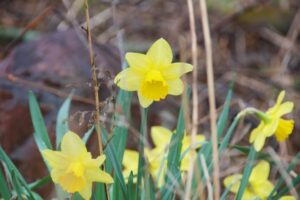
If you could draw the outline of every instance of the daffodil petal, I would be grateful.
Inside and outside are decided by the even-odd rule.
[[[179,62],[177,63],[173,63],[168,67],[167,67],[164,69],[162,69],[162,73],[165,78],[168,79],[176,79],[180,77],[184,74],[189,72],[193,70],[193,66],[191,64]]]
[[[294,107],[294,103],[292,102],[286,102],[282,104],[281,104],[276,111],[276,116],[279,117],[280,117],[286,114],[291,113]]]
[[[269,114],[274,114],[281,104],[283,100],[285,95],[285,91],[281,91],[277,98],[275,105],[266,112]]]
[[[150,106],[149,105],[153,103],[153,100],[145,98],[146,97],[142,96],[140,91],[138,91],[138,95],[139,101],[142,107],[146,108]]]
[[[262,122],[258,125],[259,126],[252,130],[252,132],[250,133],[250,137],[249,142],[252,143],[254,142],[258,135],[262,133],[262,129],[264,125],[264,123]]]
[[[243,197],[242,195],[242,200],[257,200],[258,198],[258,196],[254,193],[247,187],[244,192]]]
[[[151,129],[151,137],[156,147],[160,147],[165,148],[169,143],[173,133],[169,130],[163,127],[159,126],[153,126]]]
[[[96,168],[86,171],[86,175],[88,180],[90,180],[90,182],[100,182],[107,183],[109,184],[114,182],[112,177],[107,173],[101,170],[99,169],[101,168]]]
[[[87,153],[87,150],[84,143],[83,143],[81,139],[78,135],[73,132],[69,131],[64,136],[62,140],[61,147],[62,153],[64,153],[68,155],[68,156],[75,157],[84,153]]]
[[[178,78],[178,79],[169,80],[167,81],[169,88],[168,94],[173,95],[178,95],[182,94],[184,87],[184,85],[181,79]]]
[[[275,132],[275,134],[277,141],[281,142],[286,140],[292,132],[294,127],[294,120],[288,120],[280,119],[279,122],[279,124]]]
[[[115,84],[121,88],[122,89],[128,91],[135,91],[139,89],[142,81],[144,77],[144,75],[143,73],[138,71],[133,68],[130,67],[122,71],[116,76],[114,80]]]
[[[265,142],[266,136],[262,135],[264,134],[259,134],[261,135],[258,135],[254,142],[254,147],[256,151],[260,151],[263,147]]]
[[[123,160],[122,162],[125,169],[126,170],[130,172],[131,171],[134,173],[132,174],[137,174],[138,164],[139,155],[137,151],[131,150],[126,149],[124,152]]]
[[[152,63],[154,64],[154,67],[158,68],[167,66],[167,65],[171,64],[173,57],[172,51],[170,46],[166,40],[162,38],[160,39],[159,39],[155,42],[152,45],[148,51],[146,55],[150,57]]]
[[[290,195],[285,195],[287,196],[283,196],[278,200],[296,200],[296,198]]]
[[[251,184],[252,188],[255,191],[253,192],[262,199],[264,199],[269,196],[269,195],[272,191],[274,187],[272,183],[270,181],[266,180],[264,181],[260,181],[262,182],[257,181]],[[257,177],[258,179],[259,181],[259,177]]]
[[[99,156],[95,159],[91,159],[91,156],[90,158],[86,158],[85,163],[86,166],[91,168],[95,168],[96,166],[96,168],[101,166],[104,162],[106,158],[106,156],[104,155],[100,155],[102,156]]]
[[[84,188],[80,191],[79,190],[79,194],[86,200],[89,200],[91,198],[92,190],[92,183],[86,183]]]
[[[136,70],[141,72],[145,72],[147,71],[149,67],[148,67],[150,63],[149,58],[144,54],[138,53],[134,53],[128,52],[130,53],[126,53],[125,57],[130,67],[130,68],[134,68]]]
[[[224,185],[226,188],[230,188],[230,191],[234,193],[237,193],[239,189],[240,185],[240,182],[242,178],[242,174],[236,174],[229,176],[224,179]]]
[[[44,158],[50,166],[51,168],[64,169],[67,165],[68,167],[69,162],[69,158],[64,154],[62,152],[49,150],[47,149],[42,151],[42,154]]]
[[[285,96],[285,91],[283,90],[279,93],[276,103],[277,105],[281,104]]]
[[[279,120],[279,118],[274,118],[276,119],[272,119],[271,122],[268,123],[264,125],[263,129],[261,134],[262,134],[267,137],[268,137],[272,136],[275,132],[278,126]]]
[[[260,161],[253,169],[249,178],[249,182],[252,183],[258,182],[261,181],[266,181],[268,179],[270,171],[270,164],[268,162],[264,161]]]

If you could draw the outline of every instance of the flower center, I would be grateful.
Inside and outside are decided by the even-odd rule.
[[[84,165],[80,162],[74,162],[70,164],[68,171],[73,173],[74,175],[78,177],[82,177],[84,174]]]
[[[141,95],[148,99],[155,100],[153,101],[158,101],[165,98],[168,92],[168,86],[164,78],[161,73],[157,70],[150,70],[146,75],[141,85]]]

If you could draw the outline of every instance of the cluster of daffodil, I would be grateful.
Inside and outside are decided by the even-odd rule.
[[[268,162],[264,161],[260,161],[253,169],[250,175],[248,184],[244,193],[242,197],[242,200],[246,200],[257,199],[266,200],[269,195],[272,191],[274,187],[272,183],[268,179],[270,171],[270,165]],[[242,176],[242,174],[236,174],[227,177],[224,179],[224,183],[225,187],[230,188],[230,192],[237,193],[239,189]],[[279,199],[282,200],[297,200],[292,196],[284,196]]]
[[[164,99],[168,94],[173,95],[178,95],[182,94],[184,85],[180,77],[186,73],[192,71],[193,66],[189,64],[180,62],[172,63],[173,57],[171,48],[165,39],[158,39],[150,48],[146,54],[134,53],[127,53],[125,57],[129,65],[129,67],[118,74],[115,78],[115,83],[122,89],[128,91],[137,91],[138,98],[141,106],[145,108],[154,102]],[[66,191],[70,193],[78,192],[86,199],[91,198],[92,182],[114,183],[112,177],[108,174],[100,169],[105,159],[105,155],[101,155],[97,158],[93,159],[80,138],[75,133],[69,132],[62,138],[61,151],[44,150],[42,154],[49,165],[51,169],[51,176],[54,182],[58,184]],[[277,100],[275,106],[264,112],[254,109],[247,109],[242,113],[254,113],[261,121],[258,127],[251,132],[249,142],[253,144],[256,151],[260,151],[263,147],[267,138],[274,135],[279,142],[286,140],[292,132],[294,125],[294,121],[283,119],[282,116],[289,113],[293,110],[293,102],[282,102],[285,94],[283,90],[279,95]],[[145,147],[145,155],[149,172],[156,181],[159,188],[163,185],[166,172],[166,156],[167,156],[171,138],[174,133],[166,128],[156,126],[151,128],[151,136],[154,144],[153,148]],[[258,198],[265,200],[273,189],[273,185],[268,179],[270,169],[270,165],[265,161],[260,161],[254,168],[250,176],[248,185],[243,195],[243,200],[253,199]],[[128,178],[130,173],[137,176],[139,155],[137,151],[127,149],[124,153],[123,162],[124,169],[123,174],[125,178]],[[180,169],[182,173],[189,169],[189,162],[193,151],[190,150],[191,139],[189,135],[185,134],[182,142],[181,155],[181,164]],[[236,174],[225,178],[224,184],[231,192],[235,193],[239,190],[242,174]],[[200,148],[205,139],[204,135],[197,135],[196,140],[197,148]],[[286,200],[290,200],[295,198],[289,196],[280,198]]]
[[[166,171],[166,157],[168,154],[169,145],[173,132],[165,128],[159,126],[155,126],[151,128],[151,137],[155,146],[153,149],[145,148],[145,155],[148,162],[148,169],[152,176],[156,179],[158,188],[163,185],[164,178]],[[138,172],[138,164],[139,154],[137,151],[126,149],[124,153],[123,163],[124,169],[123,173],[126,178],[128,178],[131,172],[136,176]],[[190,158],[192,151],[190,151],[191,140],[189,135],[185,134],[182,143],[182,150],[181,148],[182,156],[180,170],[183,172],[188,171]],[[202,135],[197,135],[196,140],[196,144],[198,149],[205,140],[205,137]]]

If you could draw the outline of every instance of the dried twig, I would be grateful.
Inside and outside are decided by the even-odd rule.
[[[100,155],[103,154],[103,150],[101,134],[100,121],[100,112],[99,97],[99,93],[98,93],[100,84],[99,86],[97,79],[97,73],[95,64],[94,51],[93,53],[92,38],[90,28],[89,8],[88,4],[88,0],[85,0],[85,4],[86,8],[85,10],[86,18],[87,30],[88,42],[88,46],[90,62],[91,67],[92,71],[92,77],[94,89],[95,105],[95,111],[96,109],[95,118],[95,125],[98,138],[99,150]],[[109,193],[106,183],[105,186],[106,199],[109,200]],[[105,170],[104,164],[102,167]]]
[[[213,63],[212,52],[212,44],[210,34],[208,17],[207,10],[206,0],[199,0],[202,24],[203,29],[205,46],[206,56],[206,61],[208,89],[209,102],[210,116],[210,122],[212,138],[213,150],[213,169],[214,195],[214,199],[217,200],[219,199],[220,190],[219,175],[219,166],[218,143],[217,133],[216,120],[217,117],[216,112],[215,97],[214,80]]]

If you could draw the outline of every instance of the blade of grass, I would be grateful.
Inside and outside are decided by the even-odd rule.
[[[138,169],[137,182],[136,195],[136,199],[141,199],[142,183],[142,181],[144,177],[145,158],[144,157],[144,141],[146,136],[147,126],[147,121],[148,109],[146,108],[142,108],[141,111],[141,123],[139,145],[139,154]]]
[[[52,147],[44,121],[38,104],[36,99],[32,91],[30,91],[29,94],[29,104],[32,121],[35,132],[36,138],[37,138],[41,139],[37,141],[42,141],[48,149],[52,149]],[[37,145],[40,146],[44,146],[42,145]],[[40,149],[40,151],[42,150],[44,149]]]
[[[236,198],[236,200],[241,200],[245,191],[246,187],[247,187],[249,178],[252,171],[256,156],[256,152],[253,146],[252,146],[249,154],[248,157],[245,169],[244,169],[242,178],[238,192]]]
[[[71,93],[68,97],[64,102],[60,108],[57,115],[56,128],[56,149],[59,149],[60,144],[63,136],[68,130],[69,132],[69,126],[68,122],[69,112],[71,103],[72,95],[73,97],[73,92],[71,92]]]
[[[296,167],[300,160],[300,151],[293,159],[290,164],[289,164],[287,169],[287,173],[289,173]],[[268,199],[269,200],[273,199],[273,195],[274,196],[276,192],[284,182],[284,178],[282,175],[279,180],[277,182],[269,196]]]
[[[0,170],[0,193],[2,198],[6,200],[10,199],[11,198],[11,194],[8,187],[7,183],[4,176],[2,172],[2,170]]]

